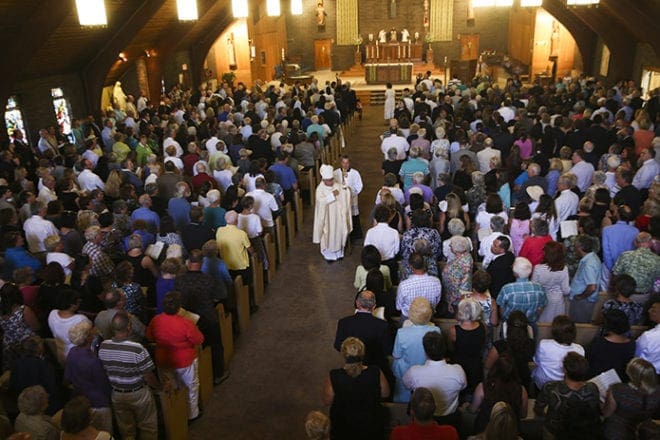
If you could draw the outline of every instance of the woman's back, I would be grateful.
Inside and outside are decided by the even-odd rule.
[[[660,415],[660,388],[656,388],[655,392],[649,395],[631,387],[631,385],[621,383],[612,385],[610,390],[617,405],[616,411],[609,417],[605,421],[605,436],[607,439],[626,440],[635,438],[635,428],[641,422],[649,418],[657,419]]]
[[[344,369],[335,369],[330,371],[330,376],[334,397],[330,410],[331,428],[331,438],[336,439],[383,439],[384,421],[380,401],[380,370],[375,366],[368,366],[360,375],[354,378],[349,376]]]

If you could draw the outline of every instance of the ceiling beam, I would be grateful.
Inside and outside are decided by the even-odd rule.
[[[660,27],[657,22],[660,17],[656,2],[655,16],[652,9],[640,8],[638,2],[631,1],[627,2],[623,2],[619,0],[602,0],[601,5],[613,16],[622,22],[628,32],[634,36],[637,41],[650,44],[655,52],[656,56],[660,57]]]
[[[101,113],[101,90],[108,72],[117,59],[117,55],[128,45],[139,32],[165,4],[167,0],[141,0],[132,15],[125,21],[116,24],[112,29],[112,34],[105,44],[82,70],[81,74],[88,112],[98,117]]]
[[[635,39],[622,27],[618,21],[600,8],[571,7],[566,9],[574,15],[601,37],[610,50],[611,58],[610,66],[608,76],[612,78],[619,79],[629,78],[632,74],[635,51]]]

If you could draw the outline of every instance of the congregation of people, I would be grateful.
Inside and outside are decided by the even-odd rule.
[[[265,234],[274,234],[275,221],[289,203],[295,211],[299,171],[313,169],[329,142],[356,107],[355,93],[341,81],[319,85],[316,80],[308,86],[226,84],[187,91],[176,85],[156,103],[143,96],[114,102],[100,121],[92,116],[73,122],[70,135],[55,126],[39,130],[39,139],[31,143],[19,129],[3,147],[0,174],[0,242],[2,246],[0,293],[0,324],[3,333],[1,386],[3,399],[0,437],[29,435],[34,439],[131,438],[154,439],[163,437],[163,417],[154,395],[185,389],[189,424],[203,416],[200,410],[199,349],[210,347],[214,385],[227,379],[217,304],[236,312],[235,279],[250,287],[250,313],[256,312],[251,261],[266,269],[272,264],[264,247]]]
[[[609,86],[585,77],[560,79],[554,86],[522,85],[517,77],[509,78],[503,88],[480,76],[467,85],[454,78],[445,85],[427,73],[413,89],[406,88],[397,93],[388,84],[384,112],[387,129],[379,138],[383,178],[382,188],[365,188],[361,196],[375,199],[355,276],[355,313],[338,321],[334,346],[343,358],[343,366],[332,370],[323,383],[322,402],[330,406],[328,416],[317,410],[309,414],[305,427],[309,438],[355,439],[384,438],[398,404],[412,421],[391,431],[391,439],[447,438],[504,439],[533,438],[648,439],[660,436],[660,194],[660,90],[655,90],[646,102],[632,80]],[[577,343],[581,331],[597,328],[593,341]],[[599,379],[613,374],[619,379],[598,388]]]

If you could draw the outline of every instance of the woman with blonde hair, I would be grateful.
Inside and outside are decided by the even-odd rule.
[[[510,405],[500,400],[494,405],[490,414],[490,420],[484,432],[474,436],[468,437],[468,440],[518,440],[521,438],[518,434],[518,423],[516,415]]]
[[[428,300],[423,297],[417,297],[413,301],[409,309],[409,318],[397,332],[393,350],[393,362],[392,369],[396,380],[393,401],[405,403],[410,400],[410,392],[403,384],[403,377],[410,367],[414,365],[423,365],[426,361],[426,355],[423,347],[422,340],[425,334],[429,332],[435,332],[440,333],[440,329],[433,324],[430,320],[433,314],[433,310]]]
[[[330,405],[331,437],[337,439],[363,438],[368,439],[384,438],[384,415],[380,400],[390,394],[389,385],[384,375],[376,365],[364,365],[365,347],[362,341],[354,337],[347,337],[341,345],[341,354],[344,360],[344,367],[331,370],[325,381],[322,396],[322,400],[325,405]]]
[[[115,200],[120,197],[120,188],[123,182],[123,179],[121,171],[117,169],[113,169],[109,174],[105,184],[105,196],[111,199]]]
[[[446,195],[446,204],[440,202],[439,206],[441,210],[438,225],[439,231],[443,240],[449,239],[451,235],[447,229],[449,221],[454,218],[462,220],[465,226],[466,230],[470,230],[470,222],[468,214],[463,209],[460,196],[453,192]]]
[[[657,414],[660,407],[660,388],[657,383],[657,378],[654,366],[646,360],[639,358],[633,358],[626,367],[626,373],[630,379],[627,384],[621,383],[612,385],[607,392],[607,399],[602,411],[605,418],[605,438],[620,440],[635,439],[635,431],[637,426],[646,419],[657,418]]]

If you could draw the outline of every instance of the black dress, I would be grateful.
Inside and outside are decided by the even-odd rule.
[[[627,377],[625,373],[626,367],[629,361],[634,357],[636,346],[634,339],[624,343],[617,343],[611,342],[603,337],[596,337],[586,348],[585,353],[590,366],[590,376],[593,377],[601,373],[611,369],[615,369],[620,378],[625,381]]]
[[[466,392],[472,393],[478,383],[483,382],[483,369],[482,356],[486,338],[485,328],[481,322],[476,329],[467,331],[460,327],[460,325],[455,325],[456,337],[455,349],[453,361],[461,366],[466,374],[467,382]]]
[[[499,339],[492,344],[500,357],[506,352],[510,353],[516,367],[520,381],[523,387],[528,388],[531,380],[531,375],[529,367],[529,363],[532,359],[535,352],[535,342],[530,338],[526,348],[521,350],[516,350],[510,349],[507,340],[503,339]]]
[[[330,409],[331,431],[331,438],[339,440],[362,439],[366,440],[373,439],[384,439],[384,420],[383,409],[380,403],[380,369],[375,366],[368,366],[359,376],[352,378],[342,369],[335,369],[330,371],[330,378],[334,394],[333,402]]]

